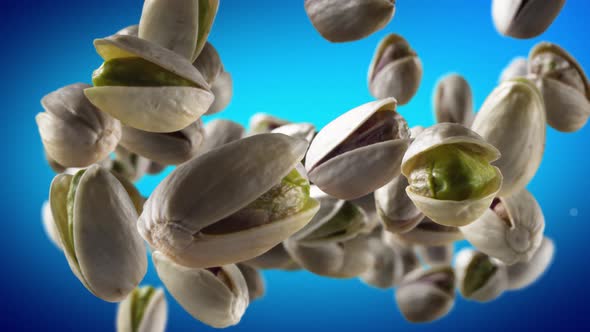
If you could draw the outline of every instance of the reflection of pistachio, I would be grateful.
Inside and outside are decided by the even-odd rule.
[[[404,243],[427,246],[436,246],[450,244],[456,241],[462,240],[464,238],[458,227],[446,226],[439,224],[433,221],[428,217],[424,217],[420,223],[410,231],[404,233],[390,234],[391,239],[396,239]]]
[[[377,209],[377,213],[381,222],[388,231],[394,233],[404,233],[410,231],[420,223],[425,216],[416,207],[407,194],[405,190],[408,185],[408,181],[403,175],[399,175],[384,186],[375,191],[375,201]]]
[[[499,261],[482,253],[469,249],[463,249],[457,255],[455,264],[456,266],[458,287],[463,297],[480,302],[487,302],[495,299],[501,295],[507,288],[508,284],[506,266]]]
[[[241,263],[236,264],[236,265],[242,274],[246,282],[248,290],[249,298],[250,302],[256,299],[263,297],[265,293],[265,284],[264,279],[261,273],[255,268],[247,264]]]
[[[530,260],[516,263],[507,267],[509,290],[516,290],[525,288],[537,281],[549,267],[553,259],[555,249],[553,241],[545,236],[540,246]]]
[[[494,24],[499,33],[516,38],[523,39],[533,38],[543,33],[551,24],[558,15],[566,0],[553,0],[549,1],[543,0],[493,0],[492,5],[492,15]]]
[[[156,289],[150,286],[145,286],[134,289],[124,301],[119,304],[117,314],[117,332],[164,332],[166,324],[168,313],[167,305],[164,293],[162,289]]]
[[[423,262],[431,266],[442,265],[448,265],[452,263],[454,247],[455,246],[451,243],[445,245],[431,246],[417,246],[416,250],[422,259]]]

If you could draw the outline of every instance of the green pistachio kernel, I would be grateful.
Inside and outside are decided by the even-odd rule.
[[[343,236],[359,232],[365,225],[363,214],[357,206],[349,202],[345,202],[337,213],[332,218],[310,234],[306,240],[320,240]]]
[[[74,204],[76,192],[78,188],[79,183],[82,177],[86,170],[85,169],[78,171],[73,177],[69,189],[67,196],[67,205],[68,227],[68,232],[67,237],[66,244],[69,248],[73,254],[74,258],[77,263],[77,257],[75,257],[74,242],[73,234],[74,232]]]
[[[196,86],[196,84],[157,65],[153,63],[138,57],[130,57],[126,58],[118,58],[105,61],[98,69],[93,72],[93,83],[95,87],[106,86],[127,86],[148,87],[171,86]]]
[[[131,304],[131,313],[132,331],[137,331],[144,314],[146,308],[152,296],[155,293],[156,289],[150,286],[140,288],[136,288],[132,293]]]
[[[477,253],[472,259],[466,270],[463,288],[463,292],[465,296],[471,296],[475,292],[484,286],[489,279],[496,272],[498,268],[492,263],[489,257],[482,253]]]
[[[457,201],[480,198],[485,196],[493,185],[497,176],[495,169],[484,157],[462,146],[456,145],[443,145],[426,152],[419,156],[409,179],[411,190],[415,193],[428,197],[443,200],[452,200]]]

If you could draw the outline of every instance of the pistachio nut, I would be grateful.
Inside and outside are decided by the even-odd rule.
[[[119,303],[116,320],[117,332],[164,332],[166,325],[168,314],[167,304],[164,292],[161,288],[156,288],[149,286],[143,286],[135,289],[129,294],[125,300]]]
[[[152,161],[151,160],[146,170],[147,175],[148,174],[155,175],[160,173],[165,170],[165,168],[168,166]]]
[[[323,191],[337,198],[349,200],[369,194],[389,182],[400,173],[400,164],[404,153],[410,143],[408,126],[403,117],[396,112],[396,102],[394,98],[389,98],[367,103],[343,114],[324,127],[313,140],[306,155],[305,165],[311,181]]]
[[[457,277],[457,283],[459,290],[464,298],[480,302],[486,302],[494,300],[502,294],[508,287],[508,280],[506,266],[498,260],[485,254],[471,249],[465,248],[460,251],[456,257],[455,266]]]
[[[166,255],[158,251],[153,251],[152,258],[158,275],[174,299],[194,318],[206,324],[216,328],[222,328],[238,324],[249,303],[248,287],[242,274],[236,265],[232,264],[218,267],[204,268],[190,268],[177,264]]]
[[[355,199],[348,201],[362,209],[365,213],[367,217],[367,225],[362,232],[367,234],[369,233],[381,236],[382,228],[377,213],[375,201],[375,196],[373,192]]]
[[[450,74],[445,76],[437,82],[433,99],[435,114],[436,119],[438,123],[448,122],[461,124],[468,127],[470,126],[474,118],[473,107],[473,101],[471,89],[465,78],[457,74]]]
[[[542,94],[545,104],[547,123],[558,131],[567,132],[574,132],[582,128],[586,123],[590,114],[590,84],[584,70],[572,55],[558,45],[546,42],[541,42],[532,49],[529,55],[529,73]]]
[[[405,319],[411,322],[418,323],[430,322],[442,318],[453,308],[455,297],[454,287],[455,283],[455,275],[453,269],[449,266],[440,266],[427,269],[418,269],[405,276],[401,284],[395,293],[396,302]]]
[[[499,169],[490,164],[501,156],[499,151],[476,133],[458,124],[448,123],[440,123],[426,129],[416,137],[404,156],[402,163],[402,173],[408,179],[409,185],[406,189],[407,194],[421,212],[437,223],[448,226],[463,226],[470,223],[482,215],[489,206],[502,185],[502,175]]]
[[[214,46],[210,43],[206,42],[202,51],[193,64],[196,68],[203,76],[206,81],[211,87],[215,81],[223,70],[223,67],[220,56]]]
[[[442,265],[451,265],[454,251],[454,247],[453,243],[448,243],[448,244],[432,246],[426,246],[420,245],[416,247],[416,251],[421,258],[424,263],[431,266]]]
[[[63,173],[68,168],[60,164],[49,156],[45,149],[44,150],[44,154],[47,162],[51,169],[56,173]]]
[[[392,233],[386,232],[388,237],[390,237],[402,243],[418,245],[433,246],[448,244],[465,239],[463,235],[458,227],[441,225],[433,221],[428,217],[424,217],[422,221],[415,227],[411,230],[404,233]]]
[[[403,175],[399,175],[384,186],[376,190],[374,195],[379,219],[387,231],[394,233],[404,233],[410,231],[421,222],[424,216],[416,207],[407,194],[405,190],[408,185],[408,181]]]
[[[268,114],[262,113],[256,113],[250,118],[249,123],[249,136],[264,133],[268,133],[277,128],[284,125],[291,123],[290,121],[278,118]]]
[[[50,191],[50,205],[60,240],[63,246],[65,256],[72,271],[85,287],[96,296],[106,301],[115,302],[123,300],[139,283],[147,271],[146,251],[144,244],[136,230],[137,212],[124,187],[109,171],[94,164],[87,169],[79,171],[76,175],[60,174],[53,179]]]
[[[128,150],[120,145],[115,149],[114,157],[109,168],[112,172],[121,176],[132,182],[135,182],[142,178],[146,174],[151,162],[150,160]]]
[[[279,133],[287,135],[292,137],[299,138],[305,140],[310,143],[313,139],[317,133],[316,128],[313,124],[309,123],[289,123],[291,124],[286,124],[272,130],[271,133]]]
[[[45,111],[37,114],[35,118],[44,147],[49,159],[53,160],[63,167],[85,167],[104,159],[115,149],[121,137],[121,127],[120,123],[91,104],[84,94],[84,89],[91,86],[81,83],[76,83],[59,89],[43,97],[41,103]]]
[[[197,153],[202,154],[223,145],[239,139],[244,136],[244,128],[239,124],[230,120],[216,119],[207,123],[204,128],[204,141]]]
[[[249,296],[249,301],[251,302],[255,300],[264,296],[265,292],[265,284],[264,279],[261,273],[255,268],[247,264],[241,263],[236,264],[236,265],[242,274],[246,282]]]
[[[364,272],[360,276],[361,280],[365,283],[374,287],[385,289],[393,287],[396,283],[400,281],[403,276],[404,270],[404,263],[400,254],[399,251],[388,245],[380,238],[371,238],[368,242],[370,252],[373,257],[371,266]]]
[[[138,36],[139,25],[130,25],[132,26],[128,26],[116,32],[116,34],[121,35],[128,35],[136,37]]]
[[[188,126],[204,114],[215,99],[206,81],[190,61],[167,49],[134,36],[126,35],[114,35],[103,39],[97,39],[93,42],[97,52],[105,61],[93,74],[94,87],[85,89],[84,93],[92,104],[121,121],[125,125],[149,132],[171,132],[178,131]]]
[[[338,1],[328,0],[305,0],[304,7],[308,17],[315,28],[326,40],[333,42],[347,42],[362,39],[380,30],[386,26],[394,16],[395,10],[395,0],[342,0]]]
[[[509,266],[518,262],[525,262],[531,259],[541,244],[545,225],[543,213],[537,201],[525,188],[524,189],[512,196],[496,198],[483,215],[471,224],[460,228],[465,237],[475,248],[484,253],[500,260]]]
[[[525,288],[531,285],[538,280],[549,267],[553,259],[555,248],[553,241],[546,237],[542,241],[540,246],[538,249],[529,261],[519,262],[507,267],[508,279],[508,288],[511,290],[517,290]]]
[[[319,209],[319,203],[309,196],[309,183],[299,162],[303,157],[307,142],[280,134],[262,134],[245,138],[222,146],[197,157],[179,166],[162,181],[150,196],[138,221],[138,230],[143,237],[154,249],[162,252],[179,264],[192,267],[213,267],[244,261],[260,255],[267,251],[306,225]],[[219,166],[223,164],[223,172],[219,172]],[[232,195],[227,194],[228,189],[232,190]]]
[[[382,39],[377,47],[368,71],[368,82],[370,93],[376,98],[381,99],[389,97],[394,97],[399,105],[406,105],[416,93],[419,87],[422,77],[423,72],[421,62],[417,54],[402,36],[395,34],[390,34]]]
[[[297,270],[302,268],[297,264],[286,250],[283,243],[280,243],[275,246],[266,252],[261,255],[243,262],[244,263],[257,269],[268,269],[291,270]]]
[[[501,152],[501,158],[495,161],[494,165],[500,169],[503,179],[502,187],[497,196],[508,196],[519,191],[524,188],[534,176],[541,163],[544,152],[546,136],[546,121],[543,98],[534,84],[523,78],[517,78],[513,80],[504,81],[487,97],[478,113],[472,126],[472,130],[479,134],[489,143],[496,147]]]
[[[535,37],[543,33],[548,28],[558,15],[566,0],[493,0],[492,5],[492,16],[494,24],[500,34],[520,39],[526,39]]]
[[[503,70],[501,74],[499,79],[499,83],[516,78],[521,77],[528,77],[528,62],[527,58],[523,57],[515,57]]]
[[[231,76],[229,72],[224,71],[223,69],[211,86],[211,90],[215,97],[215,100],[205,114],[206,115],[210,115],[215,114],[225,109],[229,104],[233,96],[233,81]]]
[[[42,206],[42,223],[46,234],[49,239],[58,249],[63,250],[60,237],[58,233],[49,202],[45,201]]]

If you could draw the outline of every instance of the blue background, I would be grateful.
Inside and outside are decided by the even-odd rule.
[[[490,18],[490,1],[475,0],[451,1],[411,0],[398,1],[396,16],[385,29],[362,41],[344,44],[331,44],[321,38],[308,21],[301,0],[263,0],[251,1],[223,0],[210,38],[234,78],[235,96],[229,108],[218,116],[245,123],[254,112],[268,112],[295,121],[312,121],[320,127],[346,110],[371,100],[366,85],[366,74],[375,46],[384,35],[391,32],[402,33],[419,54],[424,66],[424,76],[420,89],[410,104],[399,109],[412,126],[433,124],[431,97],[436,80],[447,72],[460,72],[471,83],[477,108],[495,86],[500,72],[513,56],[526,54],[540,39],[556,42],[574,54],[583,66],[590,70],[590,46],[588,42],[590,1],[570,0],[549,30],[539,38],[524,41],[505,38],[496,33]],[[38,1],[22,0],[0,3],[0,32],[2,37],[0,95],[3,103],[1,112],[2,162],[0,255],[3,263],[0,274],[0,329],[8,331],[23,330],[46,331],[109,331],[114,329],[116,305],[103,302],[86,291],[70,271],[63,256],[47,239],[41,226],[40,207],[46,197],[53,174],[45,162],[34,116],[42,110],[39,101],[42,96],[64,85],[79,81],[90,82],[90,73],[102,63],[92,47],[92,39],[105,36],[138,21],[143,1],[86,0]],[[535,285],[523,291],[505,294],[494,303],[478,304],[458,299],[451,314],[434,324],[412,325],[406,323],[395,306],[392,292],[372,289],[355,280],[330,280],[302,272],[265,272],[268,292],[264,299],[251,304],[236,331],[296,331],[309,330],[366,331],[424,330],[451,331],[476,329],[480,331],[551,329],[590,329],[588,256],[590,227],[588,197],[590,182],[588,175],[590,126],[576,133],[564,134],[548,129],[545,159],[529,188],[543,207],[547,224],[546,233],[555,240],[557,248],[555,261],[548,273]],[[205,331],[210,329],[194,320],[168,295],[170,310],[169,331]],[[147,195],[161,177],[147,177],[139,183],[141,191]],[[144,283],[160,284],[151,265]]]

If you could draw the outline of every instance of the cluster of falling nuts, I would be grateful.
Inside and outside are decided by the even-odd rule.
[[[465,299],[483,302],[493,300],[506,291],[527,287],[540,277],[551,263],[555,246],[544,234],[544,215],[534,196],[525,189],[540,165],[544,151],[546,123],[560,131],[571,132],[582,128],[590,115],[590,86],[583,70],[573,56],[555,44],[543,42],[533,48],[528,59],[518,58],[503,71],[499,83],[475,115],[469,83],[456,73],[440,79],[434,92],[435,126],[410,128],[395,107],[409,102],[419,88],[423,69],[418,55],[402,36],[391,34],[378,45],[368,73],[368,87],[376,100],[346,111],[318,132],[312,123],[296,123],[259,113],[251,118],[249,130],[230,120],[214,120],[202,125],[201,117],[224,110],[232,97],[232,81],[214,47],[206,41],[220,3],[215,0],[145,0],[139,26],[132,26],[93,43],[104,62],[92,75],[93,85],[75,83],[48,94],[41,100],[45,111],[36,118],[49,165],[57,172],[42,212],[47,234],[63,252],[73,273],[92,294],[108,302],[118,302],[117,331],[164,331],[168,314],[164,291],[150,286],[138,287],[147,270],[146,241],[157,272],[166,290],[191,316],[215,328],[237,324],[251,301],[264,295],[265,287],[259,269],[305,270],[322,276],[359,279],[376,288],[394,288],[398,308],[409,322],[429,322],[445,316],[453,306],[456,287]],[[363,38],[384,27],[394,15],[395,0],[306,0],[304,7],[312,23],[324,38],[337,43]],[[564,1],[493,1],[492,17],[500,33],[517,38],[529,38],[542,33],[559,13]],[[169,165],[178,165],[146,199],[133,184],[146,174],[157,174]],[[465,239],[475,248],[459,251],[452,266],[454,242]]]

